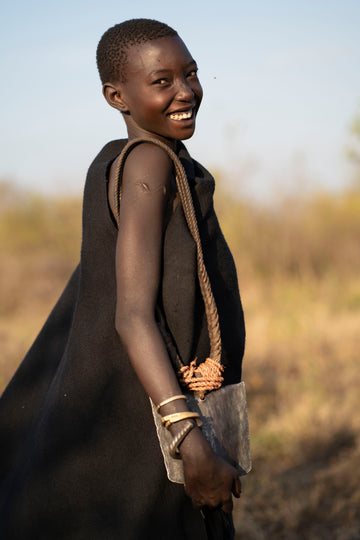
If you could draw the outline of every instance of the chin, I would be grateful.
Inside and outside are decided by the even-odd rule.
[[[191,138],[193,136],[194,132],[190,133],[192,134],[186,134],[178,138],[177,140],[187,140]]]
[[[191,138],[193,136],[195,131],[195,127],[192,129],[185,130],[176,137],[176,140],[187,140]]]

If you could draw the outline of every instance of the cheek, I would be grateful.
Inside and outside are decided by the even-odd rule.
[[[147,106],[144,110],[146,117],[154,119],[164,113],[165,113],[171,102],[165,95],[160,95],[162,96],[158,96],[147,102]]]

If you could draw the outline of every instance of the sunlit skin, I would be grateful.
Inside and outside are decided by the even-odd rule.
[[[126,83],[119,83],[105,84],[103,91],[106,98],[110,105],[122,112],[127,126],[129,138],[152,136],[171,144],[173,140],[184,140],[189,138],[194,134],[196,117],[202,98],[202,89],[197,74],[197,65],[182,40],[176,36],[149,41],[136,47],[132,47],[128,53],[128,62],[126,68]],[[181,118],[183,114],[191,115],[190,118]]]
[[[126,159],[122,177],[122,196],[116,252],[116,304],[115,325],[133,367],[146,392],[155,404],[182,392],[154,316],[161,282],[164,218],[170,195],[173,189],[173,169],[172,162],[164,151],[153,144],[143,144],[133,149]],[[121,112],[126,124],[129,138],[156,138],[174,147],[175,141],[189,139],[194,134],[196,117],[202,98],[202,89],[198,79],[196,63],[180,38],[176,36],[153,40],[129,49],[125,74],[126,82],[108,82],[103,87],[104,96],[110,105]],[[214,508],[220,506],[227,512],[232,511],[232,494],[240,497],[240,482],[236,470],[214,454],[200,429],[195,427],[179,447],[184,467],[185,489],[197,509],[207,506]],[[161,415],[188,411],[185,400],[177,400],[162,407]],[[109,178],[109,204],[113,210],[115,174],[118,157],[111,166]],[[169,427],[173,437],[182,429],[182,421]]]

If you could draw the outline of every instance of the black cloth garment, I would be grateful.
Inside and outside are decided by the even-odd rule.
[[[85,187],[83,211],[83,237],[80,262],[39,335],[0,399],[0,538],[4,540],[119,540],[155,539],[160,540],[205,540],[211,537],[217,540],[232,538],[231,523],[220,510],[207,512],[206,524],[199,512],[194,510],[181,485],[170,483],[167,479],[153,421],[149,400],[132,367],[115,328],[115,250],[117,231],[107,202],[107,180],[110,166],[127,141],[121,140],[108,143],[90,166]],[[205,259],[218,307],[223,341],[223,356],[225,384],[240,381],[245,336],[243,316],[234,262],[222,235],[213,207],[214,181],[206,170],[190,158],[184,146],[179,142],[178,153],[187,172],[197,214]],[[195,247],[187,227],[180,204],[170,218],[164,234],[162,290],[160,301],[171,333],[184,362],[189,363],[194,357],[205,358],[209,348],[203,304],[196,276]]]

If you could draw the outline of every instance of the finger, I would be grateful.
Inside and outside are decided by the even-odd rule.
[[[222,504],[222,510],[226,513],[231,513],[233,509],[233,505],[232,498]]]
[[[241,482],[239,477],[237,475],[234,479],[233,483],[232,490],[233,493],[236,498],[240,498],[241,492]]]

